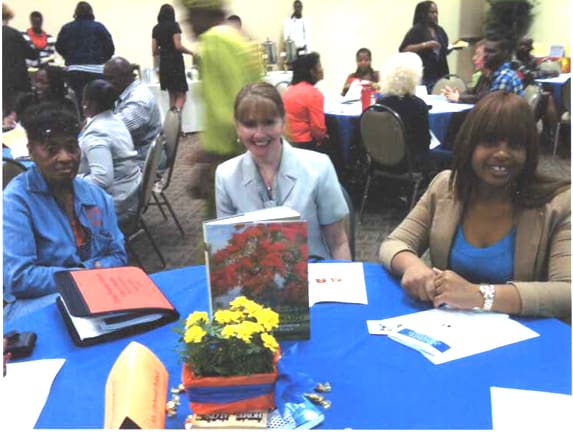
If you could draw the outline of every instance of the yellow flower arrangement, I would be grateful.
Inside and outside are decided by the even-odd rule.
[[[196,311],[189,315],[184,321],[184,328],[176,331],[181,335],[180,342],[181,346],[180,355],[183,361],[191,366],[194,374],[199,377],[212,376],[249,375],[259,373],[268,373],[273,371],[274,357],[280,345],[271,332],[279,326],[279,315],[271,309],[263,306],[243,296],[239,296],[231,302],[228,309],[216,311],[211,321],[206,312]]]

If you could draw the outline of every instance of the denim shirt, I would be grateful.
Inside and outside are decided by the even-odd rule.
[[[38,168],[34,166],[12,180],[3,192],[3,274],[4,300],[10,302],[17,298],[33,298],[57,292],[54,276],[54,272],[74,268],[94,268],[97,261],[101,267],[124,266],[127,262],[123,235],[119,229],[111,197],[99,187],[77,177],[73,182],[74,196],[74,209],[77,217],[86,234],[85,243],[81,248],[77,247],[71,225],[64,211],[56,202]]]

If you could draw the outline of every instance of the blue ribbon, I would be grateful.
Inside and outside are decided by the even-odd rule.
[[[200,403],[225,403],[253,398],[266,395],[272,393],[274,388],[274,384],[239,385],[236,386],[208,387],[187,388],[187,394],[190,401]]]

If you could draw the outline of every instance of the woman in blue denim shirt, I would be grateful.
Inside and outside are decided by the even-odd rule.
[[[13,179],[3,192],[3,255],[4,321],[13,319],[52,303],[58,295],[53,273],[66,269],[106,267],[125,265],[127,260],[122,233],[118,227],[112,199],[106,192],[99,187],[76,177],[80,159],[80,151],[77,138],[80,128],[77,116],[49,103],[34,106],[25,115],[22,121],[27,132],[29,153],[36,166]]]

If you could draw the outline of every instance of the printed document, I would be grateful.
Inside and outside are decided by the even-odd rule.
[[[511,319],[507,314],[488,312],[465,311],[450,309],[430,309],[428,310],[377,321],[367,321],[367,326],[370,334],[381,334],[420,352],[434,364],[439,364],[469,356],[539,336],[536,332]]]
[[[313,306],[315,303],[322,302],[355,303],[358,304],[368,304],[366,288],[364,275],[363,264],[359,262],[346,263],[308,263],[308,270],[309,292],[309,306]]]

